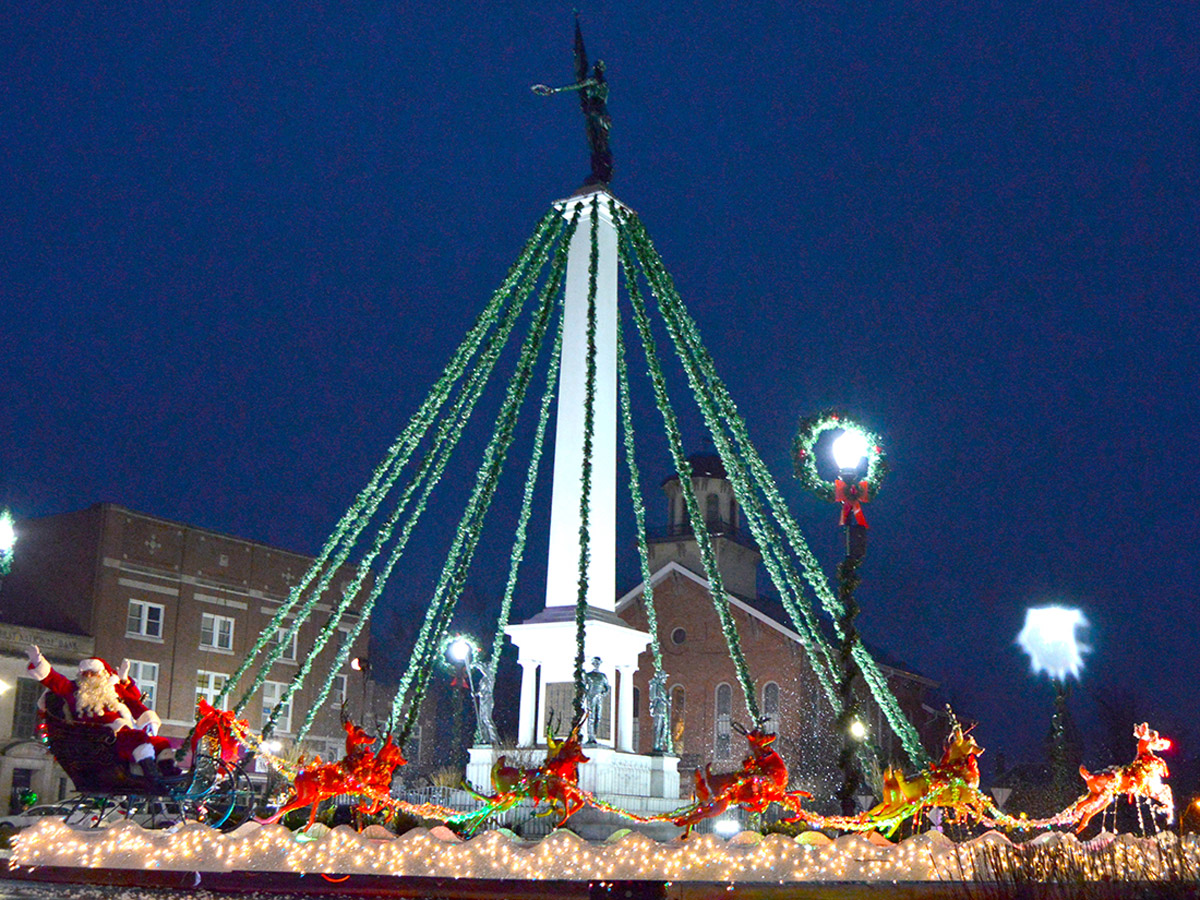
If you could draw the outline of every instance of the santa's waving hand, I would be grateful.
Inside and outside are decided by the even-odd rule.
[[[157,780],[163,775],[176,774],[173,750],[169,742],[156,734],[160,721],[156,713],[144,704],[139,688],[127,676],[123,681],[106,661],[96,656],[80,661],[78,677],[72,682],[53,668],[35,644],[28,649],[29,669],[42,684],[65,701],[68,720],[106,727],[115,732],[117,755],[124,761],[138,763],[148,777]]]

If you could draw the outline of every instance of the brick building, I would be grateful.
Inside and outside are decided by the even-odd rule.
[[[50,798],[62,795],[61,770],[54,770],[40,745],[31,745],[32,708],[42,690],[25,669],[25,645],[38,642],[51,663],[72,678],[79,658],[96,655],[113,663],[129,658],[132,675],[162,719],[164,736],[184,737],[193,723],[197,698],[213,699],[243,660],[313,560],[305,556],[106,504],[99,504],[84,510],[20,522],[20,541],[11,573],[0,587],[0,677],[13,688],[0,695],[0,739],[7,747],[0,762],[0,804],[13,790],[14,769],[30,770],[39,795]],[[244,711],[252,728],[258,729],[291,681],[338,598],[355,574],[346,566],[336,576],[311,617],[285,645],[260,694]],[[339,716],[342,703],[358,719],[373,693],[349,665],[335,676],[334,689],[305,742],[307,749],[333,759],[342,754],[344,734]],[[299,728],[333,662],[342,635],[352,629],[359,619],[355,611],[342,618],[336,635],[320,653],[310,677],[278,719],[275,736],[285,742]],[[367,658],[368,637],[364,628],[349,657]],[[241,684],[225,700],[237,700],[257,669],[257,661]]]
[[[788,762],[796,784],[828,797],[841,779],[835,765],[840,746],[831,711],[796,632],[766,611],[773,605],[757,596],[756,580],[761,554],[742,526],[740,512],[722,464],[716,456],[694,455],[692,486],[709,533],[762,713],[779,736],[774,744]],[[680,479],[674,475],[662,484],[668,501],[668,526],[650,537],[649,558],[661,649],[672,703],[672,728],[680,761],[681,791],[691,792],[690,769],[711,761],[717,771],[734,768],[745,754],[745,743],[732,724],[752,725],[703,572],[692,525],[687,519]],[[880,665],[909,719],[920,727],[930,719],[924,698],[937,684],[917,674]],[[650,650],[641,655],[635,681],[636,746],[644,754],[652,749],[653,730],[648,709],[648,681],[654,670]],[[903,758],[899,742],[866,690],[859,690],[871,736],[884,761]],[[615,611],[629,624],[648,631],[642,583],[620,598]],[[923,735],[928,747],[940,735]]]

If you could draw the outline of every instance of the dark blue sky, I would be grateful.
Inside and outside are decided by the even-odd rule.
[[[1053,601],[1080,605],[1094,625],[1077,715],[1089,720],[1088,693],[1113,687],[1140,697],[1143,713],[1197,741],[1196,608],[1197,249],[1200,238],[1200,9],[1193,4],[791,3],[680,5],[606,2],[581,8],[590,51],[608,63],[617,195],[641,214],[769,463],[830,571],[839,551],[834,511],[801,492],[791,476],[789,445],[799,416],[843,403],[886,436],[895,468],[871,514],[860,627],[871,641],[945,684],[989,746],[1017,754],[1043,733],[1051,692],[1013,643],[1027,606]],[[245,4],[219,12],[184,4],[17,4],[0,39],[0,501],[28,517],[106,502],[314,553],[420,399],[550,202],[576,189],[588,169],[580,115],[572,98],[536,98],[528,86],[571,79],[571,8],[540,4]],[[392,622],[423,606],[439,549],[433,537],[398,586]],[[534,551],[522,603],[535,610],[540,579]],[[664,458],[643,458],[649,491],[669,469]],[[476,589],[495,598],[497,578],[482,575]],[[505,561],[502,535],[484,548]],[[430,521],[452,524],[449,501]],[[688,443],[703,446],[694,415]]]

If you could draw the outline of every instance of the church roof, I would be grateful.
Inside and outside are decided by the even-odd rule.
[[[692,470],[692,477],[704,477],[727,478],[727,472],[720,457],[714,453],[695,453],[687,458]],[[674,473],[662,481],[664,485],[674,480],[678,480],[678,474]]]

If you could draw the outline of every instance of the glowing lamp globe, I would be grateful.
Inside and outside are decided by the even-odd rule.
[[[831,451],[835,462],[840,469],[845,470],[856,469],[867,454],[869,449],[866,437],[858,430],[848,428],[832,442]]]
[[[14,525],[13,517],[8,509],[0,510],[0,554],[11,554],[15,545],[17,537]]]
[[[860,719],[856,718],[849,723],[849,733],[852,738],[857,741],[861,741],[865,739],[867,735],[867,730],[865,725]]]
[[[459,638],[450,643],[447,650],[447,654],[452,661],[461,664],[466,662],[471,657],[472,647],[469,641]]]
[[[1027,609],[1024,627],[1017,638],[1018,644],[1029,654],[1034,674],[1044,672],[1056,681],[1063,681],[1068,677],[1078,677],[1083,665],[1082,654],[1090,649],[1077,641],[1076,630],[1089,624],[1079,609],[1054,606]]]

